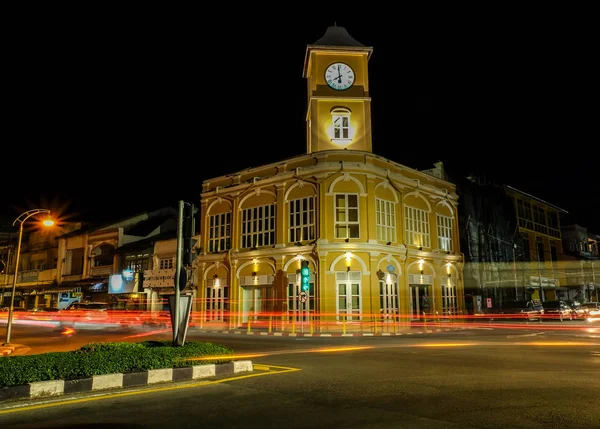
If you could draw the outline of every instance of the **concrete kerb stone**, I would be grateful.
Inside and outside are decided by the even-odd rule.
[[[30,383],[30,397],[33,398],[55,396],[64,394],[65,380],[50,380],[49,381],[45,381]]]
[[[72,380],[51,380],[10,387],[0,387],[0,402],[28,399],[52,397],[75,393],[85,393],[103,390],[125,388],[137,386],[147,386],[158,383],[165,383],[200,379],[212,377],[253,371],[253,363],[249,360],[242,360],[219,364],[195,365],[190,367],[158,369],[131,373],[120,373],[97,375],[88,378]]]
[[[152,384],[157,383],[172,381],[173,377],[173,368],[166,368],[164,369],[160,369],[148,370],[148,384]]]
[[[114,374],[94,375],[93,377],[92,386],[92,390],[99,390],[115,388],[119,388],[123,386],[123,373],[112,373]]]

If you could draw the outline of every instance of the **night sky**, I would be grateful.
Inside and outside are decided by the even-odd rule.
[[[6,224],[27,208],[47,207],[62,213],[63,218],[97,221],[114,219],[164,205],[175,205],[180,198],[198,204],[202,180],[305,153],[306,81],[301,77],[306,45],[317,41],[334,22],[346,28],[355,39],[374,48],[370,63],[374,152],[412,168],[425,169],[440,159],[457,174],[479,174],[491,181],[509,184],[569,211],[576,222],[600,233],[597,112],[590,100],[598,100],[597,70],[583,29],[561,29],[551,32],[552,24],[536,24],[526,20],[439,23],[424,13],[384,19],[366,13],[354,15],[324,14],[314,19],[300,11],[271,16],[260,10],[250,19],[241,10],[236,17],[206,10],[190,13],[158,10],[125,16],[115,11],[86,15],[84,19],[26,23],[15,36],[5,66],[9,112],[3,119],[1,220]]]

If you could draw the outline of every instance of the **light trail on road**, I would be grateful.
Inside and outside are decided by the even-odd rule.
[[[522,346],[545,347],[596,347],[600,346],[600,342],[585,342],[553,341],[533,341],[531,342],[454,342],[450,343],[446,342],[432,342],[417,344],[391,344],[368,346],[327,348],[288,350],[269,351],[247,354],[235,355],[205,356],[185,359],[189,361],[205,361],[229,359],[244,359],[249,358],[282,355],[317,353],[342,352],[347,352],[391,348],[438,348],[477,347],[504,346]]]

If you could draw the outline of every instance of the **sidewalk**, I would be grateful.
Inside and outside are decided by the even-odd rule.
[[[193,329],[194,333],[266,336],[297,337],[344,337],[377,336],[394,336],[415,335],[438,332],[445,332],[468,329],[464,324],[440,323],[425,323],[418,326],[386,326],[366,324],[358,325],[321,327],[320,331],[316,326],[304,325],[298,324],[291,329],[289,325],[282,330],[280,326],[274,326],[270,327],[263,325],[253,324],[249,327],[246,326],[232,329],[228,329],[224,326],[219,329],[214,327],[210,328],[197,326]]]

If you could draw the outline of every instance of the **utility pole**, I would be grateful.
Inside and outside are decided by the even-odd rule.
[[[172,324],[173,340],[173,346],[184,346],[192,304],[192,294],[181,294],[187,284],[187,267],[191,265],[193,257],[192,252],[194,231],[194,205],[179,200],[177,228],[177,237],[176,266],[174,280],[174,294],[170,299],[170,308]]]
[[[174,318],[172,323],[173,339],[173,344],[178,346],[178,336],[180,316],[179,317],[180,309],[180,290],[179,288],[181,279],[182,259],[183,224],[183,219],[184,201],[180,200],[178,207],[177,236],[176,253],[176,266],[174,291],[175,295],[173,312]]]

